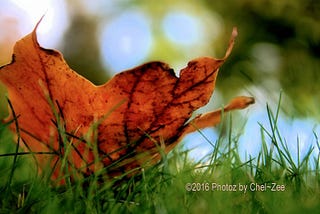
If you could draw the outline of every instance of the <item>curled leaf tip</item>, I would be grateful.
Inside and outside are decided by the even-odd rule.
[[[232,33],[232,37],[235,38],[238,34],[238,32],[237,27],[233,27]]]
[[[225,108],[226,110],[243,109],[249,106],[250,105],[255,103],[255,99],[252,97],[243,96],[240,96],[233,98],[230,102]]]
[[[43,14],[40,19],[37,23],[33,30],[31,34],[32,36],[33,42],[38,45],[39,45],[37,37],[37,33],[36,32],[40,24],[44,18],[46,14]]]
[[[224,60],[230,56],[228,55],[230,55],[233,48],[235,42],[235,38],[236,38],[238,34],[237,27],[233,27],[233,29],[229,42],[228,48],[225,54],[224,59]]]
[[[33,31],[34,35],[38,27],[42,21],[45,16],[45,14],[43,14],[40,19],[37,23]]]
[[[226,112],[227,112],[238,109],[243,109],[254,103],[255,101],[253,97],[241,96],[232,99],[224,108],[198,116],[189,123],[186,126],[180,138],[181,139],[187,134],[188,134],[197,130],[205,128],[214,126],[221,122],[222,115]]]

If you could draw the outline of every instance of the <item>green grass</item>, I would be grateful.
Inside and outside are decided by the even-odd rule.
[[[248,161],[241,161],[238,150],[239,133],[233,133],[231,116],[226,124],[227,127],[216,142],[210,142],[214,147],[213,151],[207,158],[207,162],[193,161],[188,158],[189,151],[185,151],[181,145],[167,155],[163,155],[162,161],[153,167],[143,170],[140,175],[135,176],[124,182],[115,179],[101,183],[95,174],[84,180],[58,187],[52,186],[46,172],[39,174],[31,154],[25,153],[18,149],[8,128],[8,124],[0,124],[0,213],[317,213],[320,209],[320,179],[319,172],[320,157],[311,156],[312,150],[319,150],[319,141],[318,147],[310,149],[304,157],[298,157],[297,161],[293,160],[286,143],[278,129],[279,108],[274,112],[267,107],[269,122],[269,127],[261,126],[261,137],[257,139],[261,145],[261,151],[257,157],[248,157]],[[264,191],[263,186],[273,186],[275,183],[279,189],[268,188]],[[235,191],[227,191],[226,186],[235,186]],[[213,189],[214,185],[221,185],[219,189]],[[247,187],[246,192],[239,187]],[[319,136],[314,132],[316,140]],[[297,142],[297,150],[299,154],[299,147]],[[250,190],[250,186],[256,188]],[[257,133],[253,133],[256,138]]]

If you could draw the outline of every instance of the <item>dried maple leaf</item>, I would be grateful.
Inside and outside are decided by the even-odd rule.
[[[167,64],[160,62],[150,62],[118,74],[102,86],[96,86],[70,69],[58,51],[41,48],[37,41],[36,27],[33,32],[16,43],[12,60],[10,64],[0,68],[0,80],[7,88],[10,100],[18,122],[20,135],[27,149],[34,153],[42,167],[49,161],[54,170],[53,179],[65,173],[61,171],[65,164],[62,157],[66,154],[68,166],[66,170],[76,169],[83,174],[90,174],[99,168],[104,167],[109,175],[114,176],[129,171],[151,159],[155,160],[159,159],[159,145],[163,145],[166,152],[170,151],[180,140],[182,136],[196,129],[214,125],[220,121],[221,110],[198,117],[187,124],[193,111],[206,104],[209,100],[213,92],[219,68],[231,52],[237,32],[234,28],[225,57],[221,59],[214,59],[207,56],[190,61],[187,67],[181,70],[179,79]],[[245,107],[254,102],[252,98],[243,97],[238,97],[226,107],[224,111]],[[55,155],[41,155],[36,152],[51,152]],[[15,119],[12,112],[7,120]],[[17,127],[12,124],[11,129],[17,132]]]

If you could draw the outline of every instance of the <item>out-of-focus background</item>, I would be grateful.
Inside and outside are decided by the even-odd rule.
[[[13,46],[17,40],[31,32],[40,18],[45,15],[37,32],[42,47],[57,49],[62,52],[70,67],[97,84],[102,84],[119,72],[152,60],[161,60],[171,65],[178,73],[191,59],[202,56],[223,57],[233,26],[238,28],[239,34],[232,54],[220,71],[212,101],[201,111],[206,111],[221,107],[236,95],[247,95],[255,97],[256,104],[241,113],[235,114],[233,125],[236,133],[243,132],[240,138],[240,152],[244,158],[255,154],[260,147],[260,137],[261,125],[268,127],[266,104],[275,109],[281,92],[282,94],[281,112],[278,124],[279,128],[289,145],[291,151],[296,154],[298,141],[301,153],[306,152],[310,146],[315,146],[314,153],[318,153],[316,133],[320,133],[319,123],[320,117],[320,83],[320,12],[320,0],[283,0],[279,1],[265,0],[214,1],[206,0],[165,0],[161,1],[149,0],[95,0],[91,1],[81,0],[0,0],[0,66],[10,63]],[[213,148],[200,134],[194,133],[186,137],[186,148],[197,148],[193,152],[195,158],[210,152]],[[7,112],[4,87],[1,87],[1,97],[0,118],[6,117]],[[207,129],[203,132],[214,143],[219,132],[215,129]]]

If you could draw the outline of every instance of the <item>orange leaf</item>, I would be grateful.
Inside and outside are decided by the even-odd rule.
[[[99,167],[106,167],[109,175],[114,176],[138,167],[151,158],[159,159],[158,145],[164,145],[167,152],[177,144],[182,136],[193,130],[187,122],[193,111],[206,104],[209,100],[213,92],[218,70],[232,50],[237,31],[234,29],[225,57],[221,59],[215,59],[208,57],[199,58],[189,62],[187,67],[181,70],[179,79],[167,64],[160,62],[150,62],[118,74],[102,86],[96,86],[70,69],[59,52],[42,48],[37,43],[36,27],[33,32],[16,43],[12,63],[0,68],[0,79],[6,86],[9,94],[9,98],[16,113],[22,139],[28,149],[34,152],[53,152],[54,156],[37,155],[38,162],[44,165],[49,161],[54,169],[53,178],[57,178],[63,171],[62,155],[68,155],[69,169],[76,169],[83,174],[91,174]],[[211,121],[204,116],[193,119],[192,124],[201,128],[213,125],[219,120],[221,113],[211,113]],[[245,107],[254,100],[247,98],[243,98],[250,100],[242,106],[238,103],[227,110]],[[90,128],[97,126],[97,140],[95,141],[95,130]],[[13,120],[12,113],[6,120]]]

